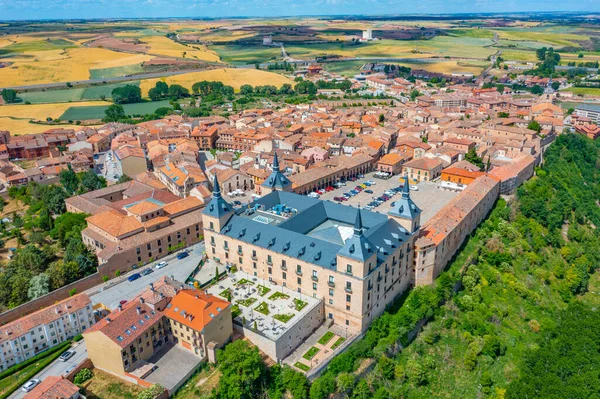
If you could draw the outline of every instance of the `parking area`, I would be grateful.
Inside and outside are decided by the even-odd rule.
[[[365,207],[376,198],[382,196],[385,191],[401,186],[400,176],[394,176],[388,179],[383,179],[375,178],[374,173],[370,173],[354,182],[348,181],[346,185],[321,195],[320,199],[334,201],[333,197],[339,197],[353,189],[357,186],[368,181],[376,182],[366,189],[351,197],[346,201],[340,203],[356,207],[360,206]],[[413,200],[422,211],[421,218],[421,226],[425,223],[458,194],[457,192],[440,189],[438,184],[434,182],[422,182],[416,185],[417,190],[411,190],[411,197]],[[401,194],[397,193],[377,207],[370,210],[384,214],[390,210],[393,202],[400,198]],[[373,191],[369,194],[366,190]]]
[[[171,392],[183,382],[182,380],[192,372],[192,370],[196,369],[201,361],[201,358],[195,355],[189,351],[175,344],[171,343],[166,345],[156,354],[149,359],[148,362],[154,364],[157,368],[150,374],[143,379],[155,384],[159,384],[167,389]]]

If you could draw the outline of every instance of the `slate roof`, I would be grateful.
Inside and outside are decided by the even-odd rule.
[[[228,202],[223,199],[221,195],[220,186],[218,180],[217,175],[215,172],[213,183],[213,196],[211,200],[205,208],[203,212],[204,214],[218,218],[228,213],[233,211],[232,207]]]
[[[292,182],[279,170],[279,163],[277,153],[275,153],[273,163],[273,170],[269,177],[268,176],[262,184],[263,187],[267,187],[273,189],[278,189],[282,190],[292,186]]]
[[[409,237],[409,233],[397,222],[381,214],[360,209],[361,236],[355,234],[342,245],[335,240],[329,240],[307,234],[330,219],[346,225],[357,225],[357,208],[311,198],[288,192],[275,191],[251,203],[249,207],[261,206],[268,210],[280,204],[298,211],[295,215],[277,224],[265,224],[253,220],[256,214],[247,216],[244,209],[237,209],[234,214],[222,228],[220,233],[231,238],[309,262],[325,268],[336,270],[338,254],[354,259],[365,260],[377,252],[378,262],[384,261],[389,253]]]
[[[393,216],[411,220],[417,217],[421,213],[421,209],[414,203],[410,197],[410,188],[408,183],[408,178],[405,174],[405,182],[403,186],[401,198],[395,202],[394,206],[388,213]]]

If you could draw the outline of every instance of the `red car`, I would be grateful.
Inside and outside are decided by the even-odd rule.
[[[123,305],[127,303],[129,301],[125,300],[122,300],[118,303],[121,305]]]
[[[356,190],[360,192],[363,191],[363,188],[359,186],[356,186],[355,189]]]
[[[325,189],[327,192],[334,191],[334,187],[330,186],[329,186]]]
[[[343,197],[339,197],[341,201],[347,201],[348,199],[347,198],[342,196]]]

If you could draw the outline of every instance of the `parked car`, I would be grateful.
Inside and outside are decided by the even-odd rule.
[[[142,274],[136,273],[128,277],[128,281],[131,282],[132,282],[140,278]]]
[[[417,191],[419,190],[418,186],[414,185],[411,185],[409,186],[410,190]]]
[[[348,201],[348,198],[346,197],[340,197],[342,201]]]
[[[237,200],[235,200],[234,202],[233,200],[233,205],[236,206],[240,206],[242,205],[241,201]]]
[[[371,206],[368,205],[363,208],[368,211],[369,211],[373,209]]]
[[[350,180],[354,182],[358,180],[356,177],[352,177]]]
[[[351,197],[352,196],[348,193],[343,193],[343,197],[345,197],[347,199]]]
[[[337,196],[332,199],[335,201],[340,202],[342,201],[341,197]]]
[[[362,184],[368,187],[371,186],[371,183],[368,181],[367,181]]]
[[[373,191],[369,189],[363,190],[366,192],[364,193],[373,194]]]
[[[156,269],[160,269],[163,268],[169,264],[165,261],[163,261],[159,263],[155,266]]]
[[[376,182],[372,180],[370,180],[367,182],[371,185],[376,185]]]
[[[145,276],[152,273],[154,271],[150,268],[145,268],[147,269],[142,270],[141,275],[144,276]]]
[[[64,362],[66,361],[75,355],[75,351],[71,350],[68,350],[64,352],[59,356],[59,360]]]
[[[187,252],[182,252],[177,255],[177,259],[183,259],[189,256],[189,253]]]
[[[327,186],[325,190],[328,192],[336,190],[335,189],[335,188],[331,186]]]
[[[122,300],[118,303],[121,305],[123,305],[127,303],[129,301],[125,300]]]
[[[35,378],[30,380],[22,386],[22,391],[26,392],[30,392],[31,391],[39,384],[40,384],[41,380]]]
[[[363,187],[361,188],[366,189],[368,186],[367,185],[363,183],[363,184],[360,185],[360,187]]]

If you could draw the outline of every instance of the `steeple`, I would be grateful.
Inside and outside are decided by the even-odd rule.
[[[404,184],[402,188],[402,197],[397,201],[395,203],[388,213],[388,215],[396,220],[400,224],[410,233],[412,233],[416,231],[420,224],[420,217],[421,211],[418,207],[412,200],[410,197],[410,189],[408,175],[404,174]]]
[[[354,235],[358,237],[362,236],[363,234],[362,218],[361,216],[360,207],[357,211],[357,214],[354,226]]]
[[[215,173],[213,181],[213,193],[212,198],[221,198],[221,193],[219,184],[216,172]]]
[[[275,172],[280,172],[280,170],[278,158],[277,154],[275,151],[274,158],[272,166],[272,170]]]

